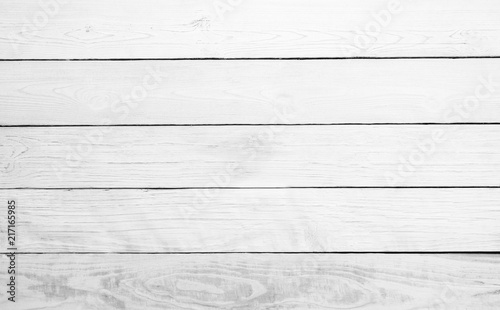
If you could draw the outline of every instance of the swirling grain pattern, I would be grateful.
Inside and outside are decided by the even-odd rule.
[[[343,255],[307,254],[285,255],[276,254],[188,255],[143,255],[64,255],[49,254],[45,255],[22,255],[19,259],[24,271],[20,279],[20,298],[24,303],[9,305],[9,309],[212,309],[357,309],[383,310],[438,309],[497,309],[500,305],[500,296],[498,288],[500,284],[500,262],[498,257],[479,255]],[[0,294],[0,305],[6,306],[3,290]],[[3,274],[0,280],[6,280]]]

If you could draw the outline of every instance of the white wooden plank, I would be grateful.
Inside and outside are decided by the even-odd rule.
[[[98,0],[78,1],[57,0],[29,1],[3,0],[0,5],[0,58],[16,59],[37,58],[59,59],[78,58],[155,58],[186,57],[346,57],[369,56],[381,57],[390,56],[491,56],[500,54],[500,6],[498,1],[492,0],[467,1],[425,0],[420,1],[388,0],[358,0],[346,1],[314,0],[310,1],[290,0],[283,6],[283,1],[271,0],[234,1],[178,0],[169,1],[153,0],[125,0],[118,3]]]
[[[34,190],[0,191],[1,200],[15,200],[17,208],[18,250],[24,252],[212,252],[310,252],[315,251],[355,252],[478,251],[499,251],[500,189],[264,189],[238,189],[234,190],[74,190],[70,191],[52,190]],[[0,242],[1,248],[8,248],[4,237]],[[5,211],[0,217],[3,222],[7,222]]]
[[[342,126],[279,126],[137,127],[3,128],[0,134],[0,152],[3,157],[3,172],[0,176],[0,187],[5,188],[24,187],[47,188],[64,188],[81,187],[102,188],[131,187],[135,188],[154,187],[178,188],[189,187],[265,187],[372,186],[497,186],[500,178],[500,125],[359,126]]]
[[[343,123],[498,122],[500,118],[500,59],[428,59],[366,60],[359,59],[327,61],[163,61],[119,62],[0,62],[0,110],[0,125],[159,124],[228,124]],[[466,105],[468,101],[478,99],[478,105]]]
[[[212,309],[346,309],[389,310],[432,309],[468,309],[495,310],[500,306],[498,290],[500,283],[500,261],[498,256],[489,255],[248,255],[18,255],[18,295],[15,303],[7,301],[6,289],[0,290],[0,306],[4,309]],[[0,281],[7,284],[5,269],[1,268]],[[2,268],[6,260],[1,260]]]

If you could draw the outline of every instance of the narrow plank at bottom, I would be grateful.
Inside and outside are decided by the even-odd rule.
[[[7,310],[12,309],[229,309],[399,309],[500,309],[500,255],[465,255],[359,254],[355,255],[329,254],[239,254],[193,255],[171,254],[144,255],[118,254],[106,255],[48,254],[44,255],[18,255],[17,294],[15,303],[8,302],[5,288],[0,291],[0,308]],[[7,260],[2,259],[1,284],[8,283],[5,272]]]

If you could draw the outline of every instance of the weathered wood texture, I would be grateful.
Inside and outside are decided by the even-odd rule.
[[[0,58],[18,59],[35,58],[61,59],[76,58],[159,58],[182,57],[340,57],[373,56],[377,57],[394,56],[487,56],[500,54],[500,3],[494,0],[421,1],[359,0],[342,1],[320,0],[288,0],[284,6],[283,1],[271,0],[234,1],[230,0],[209,1],[199,0],[145,0],[141,1],[125,0],[119,3],[95,0],[82,1],[52,0],[42,1],[42,6],[36,1],[3,0],[0,5]]]
[[[0,125],[7,125],[193,124],[225,124],[348,123],[499,122],[500,115],[500,59],[431,59],[427,60],[405,59],[369,60],[356,60],[272,61],[159,61],[119,62],[0,62]]]
[[[470,255],[252,255],[234,254],[230,255],[19,255],[18,260],[24,271],[19,274],[19,291],[18,300],[15,304],[7,302],[5,290],[0,290],[0,308],[5,309],[213,309],[352,309],[383,310],[444,309],[458,309],[497,310],[500,306],[500,256]],[[6,261],[2,260],[1,284],[7,282],[4,270]]]
[[[336,1],[220,0],[28,1],[5,0],[0,3],[0,60],[75,59],[120,61],[43,62],[0,62],[0,125],[49,125],[43,128],[0,128],[0,198],[17,200],[17,248],[25,252],[17,256],[17,303],[7,302],[7,258],[0,259],[0,309],[249,309],[500,309],[500,255],[250,254],[166,254],[178,252],[499,251],[499,188],[448,189],[439,187],[497,187],[500,183],[500,125],[355,125],[361,123],[476,123],[500,121],[500,60],[492,59],[262,60],[212,61],[204,58],[262,58],[457,57],[500,56],[500,2],[493,0],[432,0],[410,1],[366,0]],[[54,127],[50,125],[111,125],[201,125],[242,124],[246,126]],[[294,188],[290,187],[374,187],[378,188]],[[167,61],[172,58],[202,58],[198,60]],[[135,58],[151,60],[122,61]],[[0,234],[7,235],[2,224]]]
[[[500,189],[264,189],[237,189],[233,190],[43,190],[0,190],[0,198],[4,201],[15,199],[18,207],[19,250],[25,252],[65,252],[72,251],[95,252],[229,252],[238,251],[242,252],[381,251],[498,251],[500,247],[500,214]],[[1,239],[1,248],[7,248],[6,240]],[[6,223],[6,214],[1,213],[0,219]]]
[[[394,185],[415,186],[498,186],[500,178],[500,125],[366,126],[343,126],[291,126],[153,127],[47,128],[3,128],[0,133],[0,151],[3,157],[0,187],[5,188],[24,187],[47,188],[89,187],[93,188],[140,187],[166,187],[171,188],[194,187],[245,187],[390,186]]]

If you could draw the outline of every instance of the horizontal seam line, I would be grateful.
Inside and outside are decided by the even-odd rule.
[[[492,254],[499,255],[500,251],[317,251],[295,252],[267,252],[263,251],[247,252],[171,252],[123,252],[119,251],[113,252],[99,252],[85,251],[79,252],[75,251],[61,252],[14,252],[15,254],[28,255],[64,255],[68,254],[79,255],[93,255],[95,254],[102,255],[114,254],[121,255],[197,255],[242,254],[273,254],[280,255],[278,254],[289,255],[312,254],[389,254],[393,255],[408,254],[416,254],[414,255],[423,254]],[[8,254],[13,252],[0,252],[0,254]]]
[[[22,187],[0,188],[0,190],[185,190],[208,189],[236,190],[255,189],[263,189],[261,190],[270,189],[500,189],[500,185],[496,186],[307,186],[271,187],[49,187],[45,188],[41,187]]]
[[[392,123],[388,122],[380,123],[361,123],[347,122],[345,123],[254,123],[256,124],[248,123],[230,123],[218,124],[214,123],[194,124],[121,124],[110,124],[106,125],[98,124],[57,124],[53,125],[45,124],[33,124],[11,125],[0,125],[1,128],[39,128],[62,127],[213,127],[236,126],[246,126],[250,127],[255,126],[255,127],[262,126],[402,126],[423,125],[427,126],[438,125],[442,125],[446,126],[453,125],[500,125],[500,122],[463,122],[451,123],[429,122],[403,123]]]
[[[500,58],[500,56],[400,56],[376,57],[365,56],[361,57],[231,57],[227,58],[223,57],[182,57],[148,58],[56,58],[52,59],[44,58],[28,58],[16,59],[8,58],[0,59],[0,61],[79,61],[161,61],[186,61],[193,60],[197,61],[210,60],[286,60],[360,60],[364,59],[379,60],[402,59],[495,59]]]

